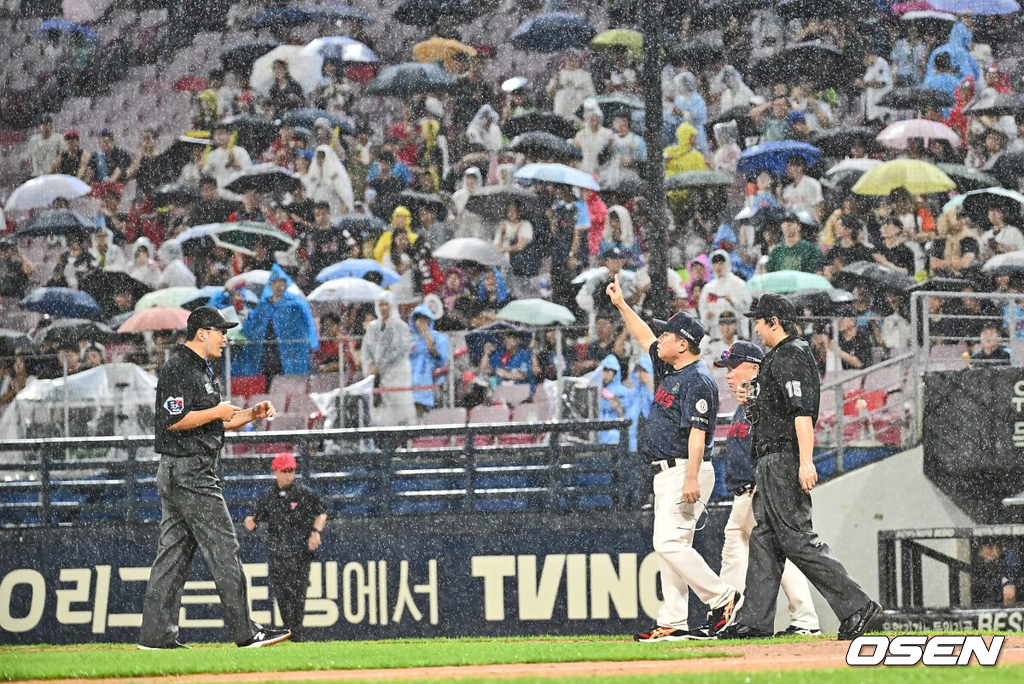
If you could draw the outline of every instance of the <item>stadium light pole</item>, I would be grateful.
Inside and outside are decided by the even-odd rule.
[[[666,260],[667,248],[667,206],[664,187],[664,163],[662,145],[663,131],[661,74],[663,67],[660,32],[664,18],[661,12],[662,3],[657,0],[641,0],[641,20],[644,58],[642,84],[645,103],[645,129],[644,136],[646,147],[645,179],[647,186],[648,216],[648,228],[646,237],[649,253],[649,272],[651,287],[646,300],[653,311],[666,314],[668,285]]]

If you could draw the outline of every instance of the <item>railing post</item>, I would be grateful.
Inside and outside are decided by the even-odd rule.
[[[629,424],[624,428],[619,430],[619,442],[615,454],[614,474],[617,479],[617,495],[616,508],[626,508],[629,500],[629,476],[632,459],[629,458]]]
[[[556,426],[551,435],[548,470],[548,496],[547,507],[552,510],[558,510],[558,493],[560,489],[560,480],[561,450],[560,445],[561,427]]]
[[[395,454],[397,440],[393,435],[387,434],[375,441],[380,447],[381,489],[381,515],[388,516],[393,515],[392,504],[393,461]]]
[[[126,511],[126,523],[132,524],[138,521],[136,517],[138,505],[137,496],[138,489],[137,460],[137,446],[131,441],[126,439],[127,442],[126,449],[127,456],[126,461],[126,492],[127,496]]]
[[[878,565],[879,587],[879,599],[883,607],[889,609],[896,609],[897,602],[895,537],[888,535],[884,532],[879,532],[878,541]]]
[[[53,524],[52,516],[51,497],[51,474],[50,469],[52,461],[52,450],[54,448],[47,445],[41,449],[40,458],[40,488],[41,524],[44,526],[49,526]]]
[[[464,513],[474,513],[476,497],[475,492],[476,460],[475,435],[470,435],[468,423],[464,428],[465,440],[465,448],[464,497]]]

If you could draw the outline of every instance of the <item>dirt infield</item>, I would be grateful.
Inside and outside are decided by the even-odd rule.
[[[294,681],[408,680],[421,679],[543,677],[573,677],[684,673],[780,671],[846,668],[845,657],[849,643],[829,639],[814,642],[775,644],[749,644],[729,646],[714,646],[712,650],[718,653],[728,653],[731,657],[693,657],[676,660],[657,660],[485,665],[413,668],[297,671],[129,678],[30,680],[30,684],[122,684],[128,681],[139,684],[192,684],[202,682],[238,683],[244,682]],[[1015,636],[1006,638],[999,661],[1003,665],[1024,665],[1024,637]]]

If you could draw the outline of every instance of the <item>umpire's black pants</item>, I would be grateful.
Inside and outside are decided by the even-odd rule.
[[[282,555],[270,553],[269,558],[269,568],[273,592],[280,612],[283,625],[293,633],[293,638],[302,631],[302,624],[305,611],[305,604],[309,583],[309,576],[312,557],[309,553]]]
[[[753,512],[756,523],[750,537],[745,599],[736,619],[737,623],[765,632],[773,632],[777,598],[785,560],[790,559],[822,595],[840,620],[847,618],[866,605],[871,599],[847,571],[828,546],[820,540],[812,528],[811,497],[801,489],[798,476],[799,456],[792,453],[772,453],[757,460],[755,478],[756,488],[753,499]]]

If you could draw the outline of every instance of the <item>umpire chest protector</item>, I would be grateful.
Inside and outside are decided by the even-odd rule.
[[[753,456],[758,457],[777,452],[797,453],[798,446],[794,419],[801,416],[811,416],[812,424],[817,422],[820,393],[820,381],[815,360],[807,341],[799,337],[789,336],[766,353],[754,383],[756,398],[747,413],[753,428]]]

